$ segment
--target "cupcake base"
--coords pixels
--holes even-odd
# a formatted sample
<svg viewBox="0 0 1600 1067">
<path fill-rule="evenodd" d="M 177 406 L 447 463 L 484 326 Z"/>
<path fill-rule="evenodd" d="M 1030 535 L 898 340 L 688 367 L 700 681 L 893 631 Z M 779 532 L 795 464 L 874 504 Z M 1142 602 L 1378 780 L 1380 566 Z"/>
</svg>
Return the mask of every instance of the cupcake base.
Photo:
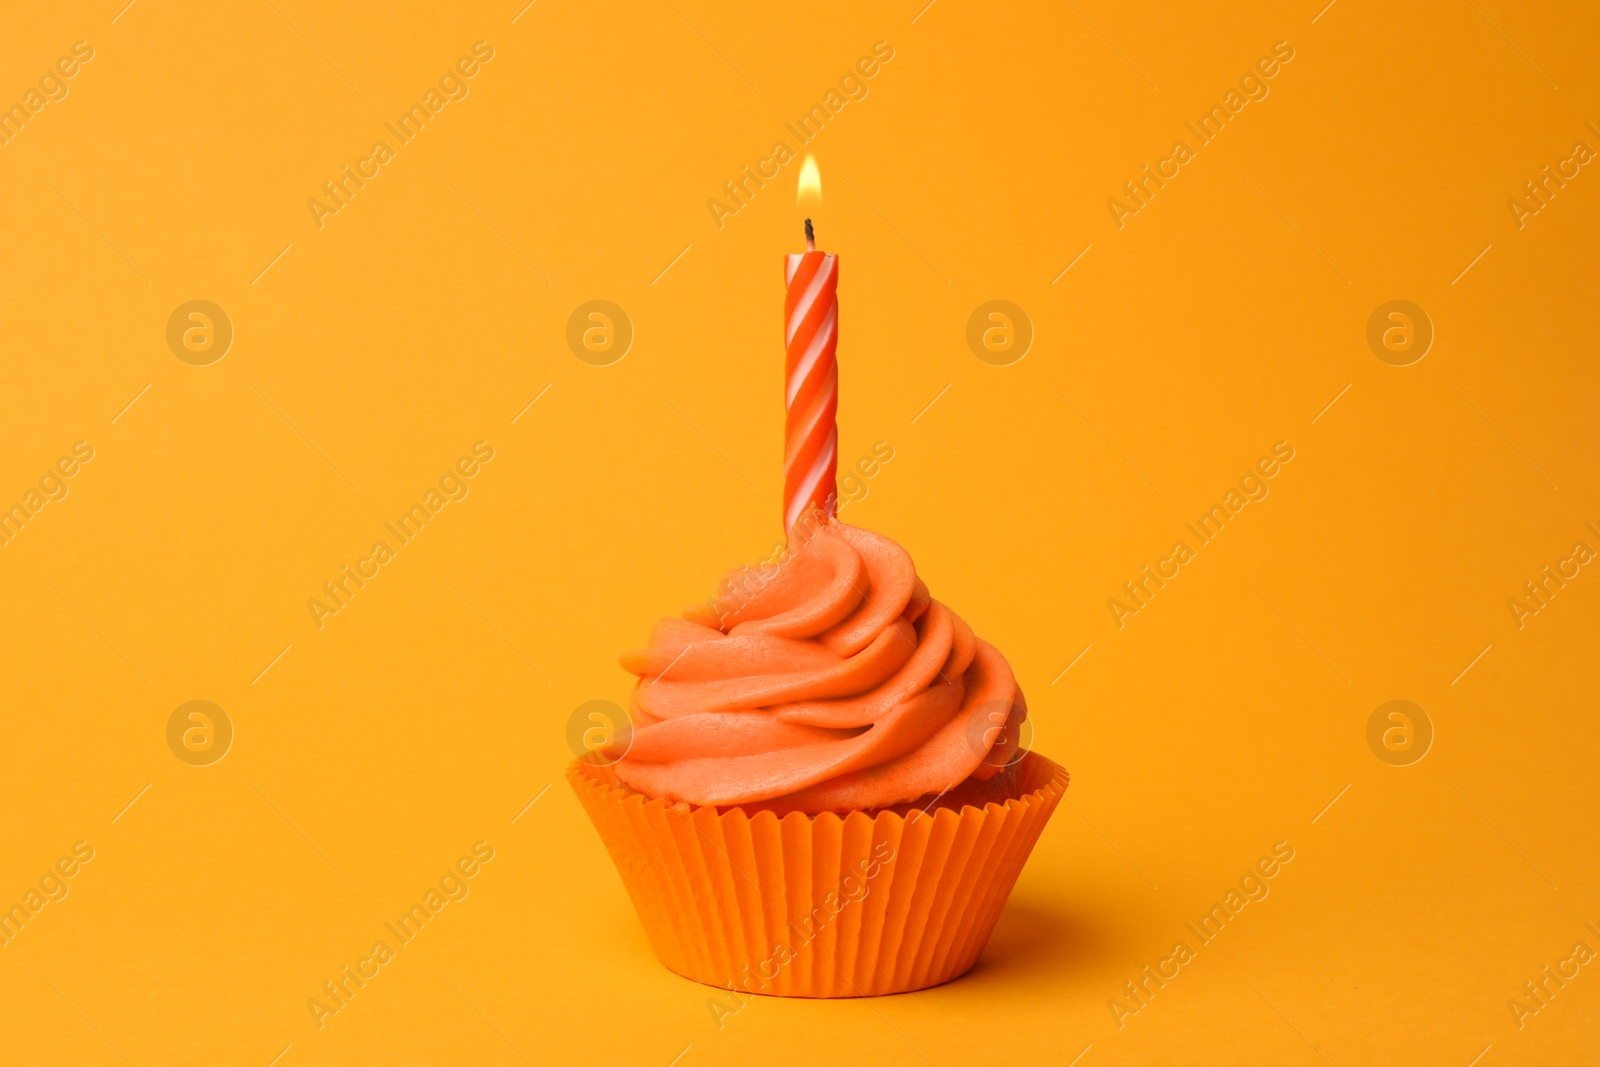
<svg viewBox="0 0 1600 1067">
<path fill-rule="evenodd" d="M 970 970 L 988 939 L 1024 863 L 1068 784 L 1068 774 L 1052 761 L 1031 752 L 986 782 L 970 780 L 929 802 L 844 814 L 782 814 L 758 806 L 721 809 L 670 803 L 628 790 L 609 768 L 585 758 L 571 763 L 566 774 L 610 853 L 659 960 L 676 973 L 711 986 L 747 993 L 802 997 L 852 997 L 904 992 L 944 983 Z"/>
</svg>

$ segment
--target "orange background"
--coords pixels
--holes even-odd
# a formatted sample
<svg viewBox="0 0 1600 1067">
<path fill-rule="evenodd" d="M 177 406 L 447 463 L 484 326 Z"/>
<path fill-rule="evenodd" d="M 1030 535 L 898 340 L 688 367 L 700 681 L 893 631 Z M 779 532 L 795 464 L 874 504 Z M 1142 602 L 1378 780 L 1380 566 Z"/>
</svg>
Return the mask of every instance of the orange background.
<svg viewBox="0 0 1600 1067">
<path fill-rule="evenodd" d="M 799 5 L 472 3 L 376 9 L 281 0 L 226 5 L 110 0 L 18 13 L 0 44 L 0 101 L 19 100 L 80 39 L 95 55 L 1 152 L 5 388 L 0 391 L 0 505 L 19 501 L 81 439 L 95 455 L 0 553 L 5 727 L 0 757 L 0 903 L 19 901 L 78 840 L 95 855 L 0 953 L 0 1045 L 18 1062 L 239 1064 L 492 1063 L 1002 1062 L 1578 1063 L 1593 1055 L 1600 977 L 1587 966 L 1519 1029 L 1508 1002 L 1600 925 L 1593 775 L 1600 582 L 1586 567 L 1520 630 L 1506 603 L 1600 521 L 1593 309 L 1600 179 L 1588 165 L 1520 228 L 1506 202 L 1581 141 L 1600 149 L 1593 9 L 1477 2 L 1191 5 L 1181 14 L 1126 3 Z M 976 970 L 946 987 L 868 1002 L 757 1001 L 719 1029 L 701 988 L 657 965 L 599 841 L 562 779 L 572 709 L 628 692 L 614 656 L 779 537 L 781 256 L 800 247 L 794 163 L 719 229 L 705 203 L 777 139 L 879 40 L 895 54 L 818 136 L 820 245 L 841 255 L 841 458 L 848 463 L 884 439 L 896 452 L 845 515 L 906 545 L 932 589 L 1009 657 L 1029 697 L 1038 748 L 1074 775 Z M 479 840 L 495 850 L 469 888 L 320 1031 L 306 1005 Z M 469 488 L 320 630 L 305 606 L 480 439 L 495 450 Z M 1120 631 L 1105 604 L 1279 440 L 1296 458 Z M 1281 40 L 1295 50 L 1269 87 L 1120 230 L 1106 204 Z M 305 206 L 480 39 L 494 59 L 322 229 Z M 1120 1028 L 1107 1005 L 1280 840 L 1296 855 L 1225 931 Z M 591 298 L 623 306 L 636 332 L 625 359 L 593 367 L 566 347 L 567 316 Z M 1368 315 L 1392 298 L 1425 308 L 1437 336 L 1420 363 L 1388 366 L 1366 344 Z M 991 298 L 1022 306 L 1036 335 L 1020 363 L 992 367 L 966 347 L 967 317 Z M 1368 717 L 1391 698 L 1424 708 L 1436 737 L 1420 763 L 1390 767 L 1367 746 Z M 236 335 L 224 359 L 194 367 L 167 348 L 167 318 L 192 298 L 225 308 Z M 194 698 L 220 705 L 236 733 L 221 762 L 191 767 L 167 747 L 168 717 Z"/>
</svg>

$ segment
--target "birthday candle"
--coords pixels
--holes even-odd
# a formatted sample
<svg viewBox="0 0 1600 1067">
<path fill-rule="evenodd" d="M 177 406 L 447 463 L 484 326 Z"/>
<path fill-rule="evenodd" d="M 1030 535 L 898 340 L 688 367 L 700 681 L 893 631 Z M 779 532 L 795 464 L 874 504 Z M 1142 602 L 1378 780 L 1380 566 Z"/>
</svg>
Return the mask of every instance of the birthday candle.
<svg viewBox="0 0 1600 1067">
<path fill-rule="evenodd" d="M 784 528 L 787 533 L 807 513 L 817 509 L 827 516 L 834 515 L 836 498 L 838 380 L 836 362 L 837 332 L 837 257 L 816 250 L 811 219 L 805 221 L 807 252 L 786 255 L 786 285 L 785 324 L 786 356 L 784 492 Z"/>
</svg>

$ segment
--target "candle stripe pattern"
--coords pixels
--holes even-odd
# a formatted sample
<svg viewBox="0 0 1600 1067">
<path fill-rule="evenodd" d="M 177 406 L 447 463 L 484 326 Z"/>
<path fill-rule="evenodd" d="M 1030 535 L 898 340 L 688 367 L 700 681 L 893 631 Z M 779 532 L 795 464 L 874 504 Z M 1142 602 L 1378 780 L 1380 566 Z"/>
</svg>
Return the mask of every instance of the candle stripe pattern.
<svg viewBox="0 0 1600 1067">
<path fill-rule="evenodd" d="M 784 528 L 787 533 L 810 511 L 819 510 L 830 516 L 834 513 L 836 494 L 837 442 L 836 420 L 838 395 L 836 356 L 837 338 L 837 257 L 820 251 L 787 255 L 785 319 L 786 360 L 784 488 Z"/>
</svg>

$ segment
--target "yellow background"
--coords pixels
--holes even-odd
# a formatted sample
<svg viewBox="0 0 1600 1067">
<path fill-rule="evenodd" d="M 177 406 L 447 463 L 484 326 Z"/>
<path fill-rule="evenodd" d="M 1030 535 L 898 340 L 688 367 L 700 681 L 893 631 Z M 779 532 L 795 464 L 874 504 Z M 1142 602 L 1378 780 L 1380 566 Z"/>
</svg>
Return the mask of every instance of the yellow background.
<svg viewBox="0 0 1600 1067">
<path fill-rule="evenodd" d="M 493 3 L 374 5 L 96 0 L 12 12 L 0 46 L 0 98 L 17 101 L 79 39 L 96 55 L 0 154 L 4 388 L 0 392 L 0 504 L 20 501 L 54 460 L 85 439 L 96 455 L 0 554 L 4 728 L 0 760 L 0 904 L 18 900 L 79 839 L 96 855 L 0 954 L 0 1058 L 16 1063 L 399 1064 L 866 1062 L 1428 1064 L 1592 1063 L 1600 980 L 1589 965 L 1520 1030 L 1507 1002 L 1600 924 L 1594 782 L 1600 579 L 1586 568 L 1520 631 L 1506 603 L 1599 521 L 1594 314 L 1600 176 L 1588 165 L 1520 230 L 1506 202 L 1581 139 L 1600 149 L 1593 8 L 1494 1 L 1178 4 L 909 4 Z M 779 537 L 782 254 L 800 248 L 794 164 L 718 230 L 705 201 L 754 163 L 880 39 L 895 55 L 818 136 L 820 245 L 841 256 L 840 455 L 847 464 L 885 439 L 896 453 L 845 516 L 907 545 L 931 588 L 1010 658 L 1028 696 L 1039 748 L 1074 777 L 974 972 L 947 987 L 869 1002 L 757 1001 L 719 1030 L 700 988 L 655 963 L 607 857 L 562 778 L 571 710 L 628 692 L 614 656 Z M 319 631 L 305 605 L 479 439 L 496 449 L 470 489 Z M 471 887 L 320 1031 L 305 1004 L 480 839 L 496 850 Z M 1272 887 L 1120 1030 L 1107 1004 L 1279 840 L 1297 850 Z M 496 50 L 469 87 L 320 231 L 305 205 L 479 39 Z M 1105 604 L 1280 439 L 1296 459 L 1121 631 Z M 1105 204 L 1283 39 L 1296 58 L 1120 231 Z M 980 363 L 964 342 L 968 314 L 991 298 L 1023 306 L 1037 334 L 1027 358 L 1007 368 Z M 620 363 L 591 367 L 566 348 L 568 314 L 596 297 L 625 307 L 637 336 Z M 1368 314 L 1396 297 L 1424 307 L 1437 334 L 1424 360 L 1394 368 L 1366 347 Z M 1421 763 L 1389 767 L 1367 747 L 1367 717 L 1397 697 L 1422 706 L 1437 735 Z M 236 338 L 220 363 L 191 367 L 166 347 L 168 315 L 197 297 L 225 308 Z M 192 698 L 219 704 L 236 729 L 224 760 L 190 767 L 166 746 L 167 717 Z"/>
</svg>

